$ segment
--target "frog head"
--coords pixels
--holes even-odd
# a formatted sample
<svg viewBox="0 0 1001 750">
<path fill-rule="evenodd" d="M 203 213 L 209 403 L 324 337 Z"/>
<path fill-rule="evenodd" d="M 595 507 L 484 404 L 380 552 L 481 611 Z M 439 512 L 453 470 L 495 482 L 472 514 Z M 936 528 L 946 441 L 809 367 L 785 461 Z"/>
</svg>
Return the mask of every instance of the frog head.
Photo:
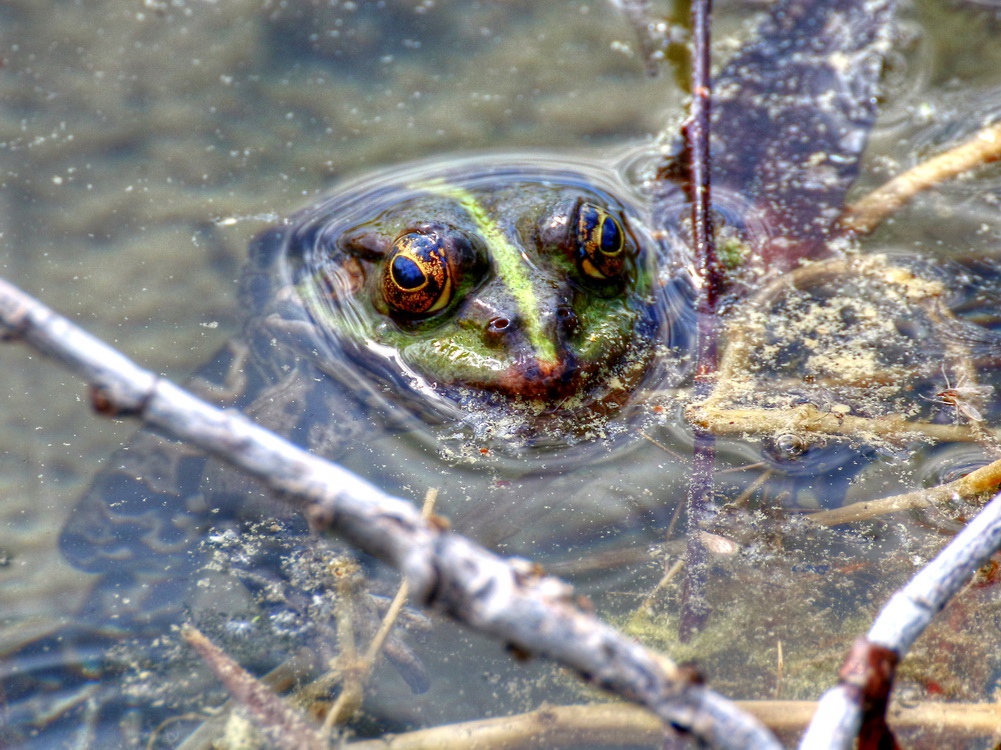
<svg viewBox="0 0 1001 750">
<path fill-rule="evenodd" d="M 287 276 L 320 339 L 318 363 L 327 372 L 373 389 L 397 392 L 393 400 L 479 426 L 504 424 L 501 434 L 539 437 L 542 431 L 557 442 L 575 442 L 594 425 L 621 411 L 657 368 L 658 357 L 670 346 L 670 324 L 661 267 L 664 251 L 644 222 L 641 204 L 609 171 L 530 160 L 521 163 L 481 159 L 401 170 L 346 187 L 328 201 L 298 217 L 287 235 L 283 256 Z"/>
</svg>

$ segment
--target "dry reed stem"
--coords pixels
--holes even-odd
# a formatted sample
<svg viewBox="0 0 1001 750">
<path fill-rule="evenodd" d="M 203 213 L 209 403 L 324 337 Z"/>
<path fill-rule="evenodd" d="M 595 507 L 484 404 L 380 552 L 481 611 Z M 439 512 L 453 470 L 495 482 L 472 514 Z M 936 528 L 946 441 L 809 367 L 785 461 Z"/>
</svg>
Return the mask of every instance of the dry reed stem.
<svg viewBox="0 0 1001 750">
<path fill-rule="evenodd" d="M 922 509 L 956 500 L 967 500 L 982 494 L 996 492 L 1001 485 L 1001 459 L 980 468 L 957 480 L 928 489 L 906 493 L 876 500 L 859 502 L 838 508 L 810 514 L 806 517 L 818 524 L 830 526 L 868 519 L 887 514 L 904 510 Z"/>
<path fill-rule="evenodd" d="M 372 638 L 364 655 L 356 666 L 345 673 L 351 677 L 346 679 L 340 694 L 325 717 L 321 732 L 329 740 L 335 727 L 346 722 L 360 709 L 366 688 L 380 652 L 408 598 L 409 586 L 404 579 L 385 614 L 378 630 Z M 430 488 L 426 494 L 421 513 L 425 519 L 430 518 L 433 513 L 438 493 L 438 489 Z"/>
<path fill-rule="evenodd" d="M 931 158 L 900 174 L 855 203 L 848 207 L 841 221 L 841 229 L 861 234 L 870 232 L 918 193 L 976 168 L 1001 159 L 1001 123 L 996 123 L 981 130 L 965 142 L 943 153 Z"/>
<path fill-rule="evenodd" d="M 647 712 L 627 704 L 616 704 L 546 707 L 520 715 L 468 722 L 420 730 L 385 738 L 347 744 L 343 750 L 522 750 L 530 748 L 577 748 L 583 743 L 614 746 L 656 746 L 664 737 L 663 725 Z M 989 737 L 993 735 L 1001 724 L 1001 706 L 994 704 L 928 703 L 905 707 L 890 706 L 890 722 L 896 730 L 932 728 L 951 738 Z M 814 701 L 738 701 L 737 705 L 777 732 L 793 732 L 802 730 L 812 718 L 817 705 Z"/>
</svg>

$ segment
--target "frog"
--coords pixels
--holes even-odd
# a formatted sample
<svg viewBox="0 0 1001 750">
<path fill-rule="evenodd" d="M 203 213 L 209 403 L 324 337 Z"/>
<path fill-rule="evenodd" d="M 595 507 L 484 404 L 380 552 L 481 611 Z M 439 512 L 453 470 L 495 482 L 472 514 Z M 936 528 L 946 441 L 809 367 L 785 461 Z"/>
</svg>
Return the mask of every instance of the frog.
<svg viewBox="0 0 1001 750">
<path fill-rule="evenodd" d="M 345 188 L 345 193 L 298 216 L 291 231 L 275 238 L 280 281 L 253 291 L 259 298 L 248 302 L 266 326 L 292 328 L 296 319 L 305 322 L 322 369 L 337 380 L 352 380 L 371 400 L 391 391 L 397 403 L 426 423 L 459 423 L 469 428 L 477 450 L 521 452 L 592 442 L 597 430 L 614 434 L 616 425 L 628 423 L 636 393 L 679 381 L 686 344 L 683 308 L 692 291 L 690 281 L 680 269 L 679 242 L 666 233 L 656 240 L 648 211 L 611 168 L 584 160 L 563 164 L 555 160 L 486 156 L 400 169 L 391 181 L 381 175 Z M 250 270 L 244 286 L 253 286 L 262 276 Z"/>
<path fill-rule="evenodd" d="M 538 557 L 567 539 L 598 543 L 636 531 L 645 543 L 658 536 L 678 504 L 663 501 L 676 487 L 649 488 L 647 478 L 665 456 L 638 436 L 647 429 L 676 430 L 680 406 L 655 398 L 690 382 L 697 282 L 687 239 L 683 157 L 648 147 L 622 161 L 580 155 L 480 154 L 393 167 L 343 184 L 334 193 L 259 234 L 251 243 L 239 290 L 243 329 L 186 384 L 198 396 L 241 412 L 310 451 L 360 472 L 389 490 L 419 499 L 423 487 L 447 486 L 441 512 L 461 532 L 506 553 Z M 272 668 L 296 645 L 306 641 L 328 660 L 336 655 L 331 577 L 350 567 L 349 554 L 320 542 L 260 484 L 196 450 L 147 430 L 114 455 L 75 508 L 61 533 L 60 548 L 67 561 L 97 579 L 80 617 L 78 677 L 61 681 L 57 697 L 101 671 L 121 677 L 128 695 L 106 710 L 117 717 L 142 704 L 142 731 L 203 701 L 202 683 L 177 701 L 150 687 L 192 664 L 170 631 L 180 621 L 195 622 L 257 674 Z M 872 65 L 843 65 L 837 72 L 857 84 L 848 113 L 812 108 L 792 95 L 786 102 L 765 101 L 753 86 L 740 95 L 751 62 L 779 68 L 794 86 L 815 87 L 814 80 L 787 69 L 777 40 L 787 33 L 806 40 L 832 9 L 849 13 L 865 33 L 838 38 L 850 50 L 869 50 L 881 24 L 848 0 L 786 0 L 773 11 L 760 38 L 721 72 L 717 137 L 722 153 L 718 209 L 741 248 L 777 247 L 775 224 L 761 218 L 785 193 L 797 195 L 779 214 L 782 232 L 809 226 L 812 237 L 829 227 L 855 173 L 874 110 Z M 806 179 L 770 183 L 737 157 L 753 151 L 754 159 L 794 164 L 800 177 L 825 168 L 821 194 L 804 199 Z M 781 108 L 810 115 L 794 140 L 786 131 L 747 130 L 737 112 Z M 419 661 L 402 640 L 388 654 L 408 688 L 428 689 Z M 378 599 L 381 571 L 362 557 L 366 594 Z M 807 151 L 820 138 L 830 165 Z M 526 497 L 549 502 L 527 510 Z"/>
</svg>

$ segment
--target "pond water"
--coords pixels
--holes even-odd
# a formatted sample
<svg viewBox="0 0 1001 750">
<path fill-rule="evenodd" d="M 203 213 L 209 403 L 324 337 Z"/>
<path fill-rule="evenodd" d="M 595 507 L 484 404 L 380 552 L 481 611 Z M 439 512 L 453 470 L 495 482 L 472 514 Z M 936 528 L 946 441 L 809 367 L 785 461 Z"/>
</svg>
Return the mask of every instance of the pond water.
<svg viewBox="0 0 1001 750">
<path fill-rule="evenodd" d="M 238 331 L 237 283 L 250 238 L 279 219 L 309 204 L 341 178 L 427 156 L 484 150 L 541 151 L 626 163 L 664 131 L 675 133 L 684 115 L 684 95 L 671 74 L 646 78 L 629 25 L 608 4 L 389 0 L 383 2 L 105 1 L 40 3 L 14 0 L 0 7 L 2 111 L 0 115 L 0 228 L 3 275 L 157 372 L 181 381 Z M 389 466 L 377 476 L 387 487 L 419 503 L 427 487 L 446 484 L 439 510 L 477 539 L 506 553 L 541 559 L 591 597 L 601 614 L 675 659 L 696 661 L 716 690 L 740 699 L 812 699 L 832 683 L 844 652 L 886 599 L 973 509 L 966 503 L 920 513 L 899 513 L 830 530 L 801 521 L 804 511 L 893 495 L 945 482 L 996 457 L 990 445 L 862 438 L 817 447 L 785 433 L 720 441 L 716 538 L 708 585 L 713 614 L 706 632 L 685 645 L 676 642 L 680 576 L 648 598 L 684 546 L 677 529 L 665 536 L 690 478 L 691 431 L 678 420 L 685 395 L 671 392 L 651 430 L 659 445 L 641 439 L 578 472 L 552 477 L 542 493 L 522 485 L 518 468 L 494 467 L 490 480 L 443 477 L 418 447 L 375 441 L 352 468 Z M 0 350 L 4 377 L 0 395 L 0 653 L 9 654 L 68 625 L 86 602 L 94 577 L 69 565 L 58 552 L 58 533 L 103 460 L 135 431 L 131 424 L 96 419 L 78 382 L 19 346 Z M 853 279 L 818 277 L 803 300 L 778 295 L 759 310 L 813 343 L 757 352 L 726 406 L 788 409 L 809 400 L 873 417 L 896 413 L 945 423 L 971 421 L 940 393 L 960 388 L 949 347 L 926 337 L 928 310 L 883 271 L 848 270 Z M 1001 117 L 1001 13 L 989 5 L 923 3 L 903 7 L 883 99 L 854 197 Z M 984 333 L 966 341 L 979 382 L 996 385 L 998 256 L 1001 168 L 987 167 L 921 195 L 862 243 L 864 254 L 886 253 L 926 283 L 945 284 L 949 304 Z M 430 676 L 430 690 L 415 696 L 393 668 L 381 665 L 354 730 L 365 736 L 530 710 L 544 703 L 578 703 L 601 698 L 549 664 L 518 664 L 498 646 L 435 619 L 433 632 L 407 635 Z M 903 669 L 897 694 L 904 703 L 991 701 L 1001 679 L 994 638 L 998 614 L 993 578 L 983 578 L 941 617 Z M 843 299 L 839 315 L 894 323 L 892 335 L 877 326 L 850 328 L 853 344 L 881 352 L 850 388 L 824 390 L 816 382 L 835 368 L 816 358 L 851 359 L 842 331 L 820 330 L 801 310 Z M 745 40 L 757 9 L 723 2 L 716 6 L 717 59 L 723 60 Z M 176 745 L 198 722 L 185 720 L 163 731 L 156 746 Z M 36 743 L 40 748 L 87 737 L 72 725 Z M 908 733 L 909 747 L 941 747 L 939 734 Z M 999 419 L 998 406 L 986 397 L 976 406 L 987 427 Z M 951 746 L 992 747 L 991 736 L 977 736 Z M 741 324 L 752 340 L 757 323 L 751 314 Z"/>
</svg>

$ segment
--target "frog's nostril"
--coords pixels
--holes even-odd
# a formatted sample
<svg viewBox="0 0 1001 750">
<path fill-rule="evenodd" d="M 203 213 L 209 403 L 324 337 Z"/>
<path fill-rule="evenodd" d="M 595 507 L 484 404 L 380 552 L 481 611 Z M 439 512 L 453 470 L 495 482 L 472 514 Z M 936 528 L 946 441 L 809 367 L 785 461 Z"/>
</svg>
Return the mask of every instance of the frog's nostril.
<svg viewBox="0 0 1001 750">
<path fill-rule="evenodd" d="M 576 332 L 579 323 L 577 315 L 570 306 L 562 305 L 556 308 L 556 319 L 558 327 L 561 333 L 566 336 L 571 335 Z"/>
<path fill-rule="evenodd" d="M 484 331 L 484 338 L 487 344 L 494 346 L 504 346 L 504 342 L 508 341 L 508 337 L 514 330 L 517 326 L 515 320 L 509 317 L 503 316 L 498 316 L 487 321 Z"/>
</svg>

